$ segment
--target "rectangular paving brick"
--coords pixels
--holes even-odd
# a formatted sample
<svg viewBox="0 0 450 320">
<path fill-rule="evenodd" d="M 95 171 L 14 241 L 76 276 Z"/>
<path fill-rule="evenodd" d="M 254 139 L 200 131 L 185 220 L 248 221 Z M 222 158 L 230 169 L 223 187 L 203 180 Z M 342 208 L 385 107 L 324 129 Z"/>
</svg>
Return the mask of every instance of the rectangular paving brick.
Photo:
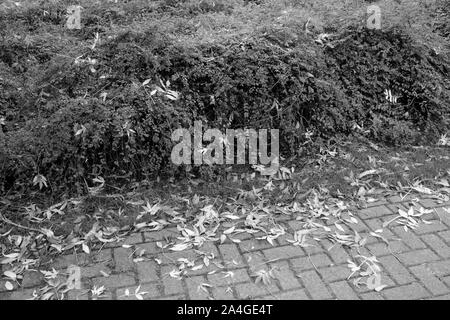
<svg viewBox="0 0 450 320">
<path fill-rule="evenodd" d="M 78 289 L 74 289 L 67 292 L 67 299 L 70 300 L 89 300 L 89 290 Z"/>
<path fill-rule="evenodd" d="M 65 255 L 57 257 L 52 265 L 53 268 L 58 269 L 64 269 L 71 265 L 79 265 L 77 266 L 85 265 L 89 263 L 89 259 L 87 254 L 83 253 L 73 253 L 75 254 Z"/>
<path fill-rule="evenodd" d="M 332 290 L 338 299 L 339 300 L 359 300 L 358 296 L 350 286 L 347 281 L 339 281 L 341 282 L 330 283 L 329 285 Z"/>
<path fill-rule="evenodd" d="M 270 294 L 274 294 L 280 290 L 276 287 L 272 280 L 272 284 L 266 285 L 259 283 L 258 285 L 252 282 L 238 284 L 235 286 L 238 296 L 242 299 L 250 299 L 261 296 Z"/>
<path fill-rule="evenodd" d="M 106 289 L 110 290 L 126 286 L 130 286 L 135 284 L 135 280 L 133 276 L 129 275 L 130 274 L 120 273 L 122 274 L 111 275 L 108 277 L 104 277 L 94 278 L 92 279 L 93 285 L 98 286 L 96 287 L 105 286 Z"/>
<path fill-rule="evenodd" d="M 169 275 L 172 270 L 177 268 L 173 266 L 164 266 L 166 267 L 162 267 L 161 271 L 163 286 L 165 296 L 166 295 L 171 295 L 181 293 L 183 292 L 182 280 L 174 278 Z"/>
<path fill-rule="evenodd" d="M 325 285 L 316 272 L 313 270 L 311 271 L 300 272 L 300 277 L 306 289 L 313 299 L 331 299 L 332 297 Z"/>
<path fill-rule="evenodd" d="M 110 267 L 112 262 L 108 262 L 104 261 L 106 262 L 97 263 L 86 267 L 81 267 L 81 276 L 84 278 L 98 277 L 102 275 L 101 271 L 108 273 L 106 274 L 111 274 L 112 269 Z"/>
<path fill-rule="evenodd" d="M 450 245 L 450 230 L 446 231 L 443 231 L 438 233 L 438 234 L 446 243 Z"/>
<path fill-rule="evenodd" d="M 242 252 L 248 252 L 258 250 L 271 248 L 273 247 L 268 241 L 264 240 L 263 240 L 249 239 L 251 240 L 246 240 L 240 243 L 239 246 Z"/>
<path fill-rule="evenodd" d="M 237 247 L 235 244 L 221 244 L 223 245 L 219 245 L 219 250 L 222 255 L 226 267 L 231 268 L 229 267 L 236 268 L 243 267 L 244 265 L 245 264 Z"/>
<path fill-rule="evenodd" d="M 144 283 L 158 280 L 157 270 L 157 266 L 155 262 L 153 261 L 143 261 L 137 263 L 137 267 L 138 279 L 140 283 Z"/>
<path fill-rule="evenodd" d="M 153 298 L 158 297 L 161 295 L 156 284 L 140 284 L 140 287 L 138 292 L 146 292 L 145 294 L 141 295 L 144 300 L 149 300 Z M 135 286 L 121 288 L 116 290 L 116 294 L 117 300 L 139 300 L 134 293 L 138 287 L 137 285 Z M 128 289 L 129 294 L 127 297 L 126 293 L 126 290 Z"/>
<path fill-rule="evenodd" d="M 435 295 L 440 295 L 448 293 L 450 291 L 445 284 L 441 281 L 435 276 L 433 274 L 432 270 L 424 266 L 416 266 L 410 268 L 411 272 L 415 275 L 426 288 Z"/>
<path fill-rule="evenodd" d="M 383 205 L 383 206 L 372 207 L 365 209 L 361 210 L 358 212 L 358 216 L 362 219 L 368 219 L 381 217 L 389 215 L 392 215 L 393 212 Z"/>
<path fill-rule="evenodd" d="M 450 300 L 450 294 L 445 295 L 431 298 L 431 300 L 442 300 L 446 301 Z"/>
<path fill-rule="evenodd" d="M 310 299 L 307 295 L 305 290 L 303 289 L 297 289 L 297 290 L 281 292 L 281 293 L 274 294 L 274 296 L 271 295 L 263 297 L 263 299 L 273 300 L 275 295 L 276 300 L 277 299 L 284 300 L 310 300 Z"/>
<path fill-rule="evenodd" d="M 274 267 L 273 272 L 276 277 L 278 280 L 283 290 L 287 290 L 301 287 L 301 285 L 294 273 L 291 269 L 287 261 L 278 261 L 280 262 L 272 263 L 271 266 Z"/>
<path fill-rule="evenodd" d="M 334 266 L 326 268 L 323 268 L 319 269 L 320 274 L 321 273 L 323 280 L 327 283 L 343 280 L 347 279 L 348 277 L 351 273 L 350 269 L 345 265 L 341 265 L 339 266 Z"/>
<path fill-rule="evenodd" d="M 444 208 L 435 208 L 436 212 L 439 217 L 439 219 L 443 221 L 449 228 L 450 226 L 450 213 L 444 210 Z M 450 206 L 446 208 L 446 209 L 450 209 Z"/>
<path fill-rule="evenodd" d="M 403 265 L 393 256 L 384 256 L 386 257 L 382 257 L 378 258 L 382 265 L 384 267 L 397 283 L 401 285 L 413 282 L 415 281 L 415 279 Z"/>
<path fill-rule="evenodd" d="M 268 270 L 268 266 L 267 261 L 261 251 L 256 251 L 254 252 L 244 254 L 244 259 L 247 263 L 248 264 L 250 269 L 248 272 L 253 273 L 259 270 Z"/>
<path fill-rule="evenodd" d="M 114 249 L 113 254 L 114 254 L 115 268 L 116 271 L 119 272 L 129 271 L 133 269 L 134 265 L 132 256 L 130 256 L 132 252 L 130 249 L 120 247 Z"/>
<path fill-rule="evenodd" d="M 417 236 L 412 232 L 410 230 L 406 231 L 401 227 L 396 227 L 394 228 L 393 229 L 394 233 L 398 235 L 405 243 L 408 246 L 413 249 L 422 249 L 426 248 L 426 244 Z"/>
<path fill-rule="evenodd" d="M 383 290 L 382 292 L 384 296 L 388 299 L 393 300 L 414 300 L 423 299 L 429 297 L 429 293 L 418 283 L 414 283 L 406 285 L 397 287 Z"/>
<path fill-rule="evenodd" d="M 216 287 L 212 288 L 212 294 L 215 300 L 235 300 L 234 293 L 234 289 L 230 287 Z"/>
<path fill-rule="evenodd" d="M 187 259 L 191 261 L 196 259 L 196 258 L 201 256 L 193 250 L 195 249 L 188 249 L 181 251 L 166 251 L 167 249 L 162 253 L 158 254 L 157 256 L 162 262 L 162 264 L 169 264 L 178 263 L 178 259 L 182 258 Z"/>
<path fill-rule="evenodd" d="M 208 282 L 215 286 L 229 286 L 235 283 L 247 282 L 251 282 L 252 281 L 246 269 L 238 269 L 236 270 L 235 270 L 219 272 L 207 276 L 208 280 Z"/>
<path fill-rule="evenodd" d="M 343 247 L 339 244 L 335 244 L 333 245 L 330 241 L 326 240 L 325 239 L 322 243 L 322 244 L 324 248 L 335 264 L 339 264 L 346 263 L 346 261 L 351 258 L 350 257 Z"/>
<path fill-rule="evenodd" d="M 146 232 L 142 235 L 144 235 L 144 240 L 147 241 L 162 241 L 166 239 L 166 238 L 171 239 L 176 239 L 176 237 L 180 236 L 180 232 L 175 228 L 166 228 L 158 231 L 154 231 Z"/>
<path fill-rule="evenodd" d="M 408 251 L 411 250 L 401 241 L 389 241 L 389 246 L 384 242 L 379 242 L 368 245 L 367 246 L 367 247 L 373 255 L 379 257 L 387 255 L 395 254 Z"/>
<path fill-rule="evenodd" d="M 432 270 L 433 274 L 439 277 L 446 276 L 450 275 L 450 260 L 443 260 L 445 261 L 441 261 L 430 263 L 428 265 L 429 269 Z"/>
<path fill-rule="evenodd" d="M 38 271 L 28 270 L 26 270 L 23 275 L 22 286 L 22 287 L 27 288 L 38 286 L 44 282 L 44 277 L 42 273 Z"/>
<path fill-rule="evenodd" d="M 143 242 L 143 235 L 140 233 L 134 233 L 126 237 L 126 238 L 122 243 L 121 241 L 120 245 L 126 244 L 124 245 L 131 245 L 138 244 Z"/>
<path fill-rule="evenodd" d="M 418 228 L 414 230 L 414 234 L 415 233 L 419 235 L 430 233 L 433 233 L 441 231 L 448 230 L 448 226 L 447 226 L 439 221 L 440 220 L 430 220 L 431 224 L 426 224 L 422 223 Z"/>
<path fill-rule="evenodd" d="M 428 235 L 424 235 L 421 237 L 423 241 L 442 257 L 445 258 L 450 258 L 450 247 L 442 240 L 437 235 L 433 234 L 426 234 Z"/>
<path fill-rule="evenodd" d="M 368 292 L 360 295 L 360 297 L 364 300 L 384 300 L 384 299 L 381 294 L 382 293 L 376 292 Z"/>
<path fill-rule="evenodd" d="M 439 257 L 429 249 L 425 249 L 423 250 L 419 250 L 402 253 L 397 255 L 401 262 L 409 266 L 414 265 L 416 265 L 428 262 L 439 260 Z"/>
<path fill-rule="evenodd" d="M 321 253 L 322 254 L 312 255 L 308 257 L 303 257 L 289 260 L 291 264 L 294 271 L 301 271 L 308 270 L 316 268 L 327 267 L 331 266 L 333 264 L 329 257 L 325 254 Z"/>
<path fill-rule="evenodd" d="M 305 256 L 305 252 L 303 251 L 301 247 L 297 246 L 289 245 L 288 246 L 284 246 L 272 248 L 264 250 L 263 251 L 264 254 L 268 260 L 279 259 L 284 259 L 302 256 Z"/>
<path fill-rule="evenodd" d="M 204 287 L 207 291 L 202 290 L 199 286 L 204 283 L 208 283 L 204 277 L 202 276 L 197 276 L 193 277 L 187 278 L 185 280 L 188 290 L 189 296 L 191 300 L 203 300 L 208 299 L 209 295 L 210 297 L 211 288 L 205 287 Z"/>
<path fill-rule="evenodd" d="M 308 242 L 309 246 L 304 247 L 303 250 L 305 251 L 306 255 L 313 255 L 325 252 L 325 251 L 322 247 L 319 242 L 309 240 Z"/>
<path fill-rule="evenodd" d="M 437 205 L 437 203 L 432 199 L 421 199 L 420 201 L 420 205 L 421 205 L 426 208 L 430 208 L 438 206 Z"/>
</svg>

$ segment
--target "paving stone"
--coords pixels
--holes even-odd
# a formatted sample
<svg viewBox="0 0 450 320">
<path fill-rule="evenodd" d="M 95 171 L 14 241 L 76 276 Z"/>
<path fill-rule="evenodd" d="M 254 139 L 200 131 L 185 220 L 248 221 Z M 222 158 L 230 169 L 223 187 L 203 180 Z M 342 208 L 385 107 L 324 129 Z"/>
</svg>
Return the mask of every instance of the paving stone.
<svg viewBox="0 0 450 320">
<path fill-rule="evenodd" d="M 327 241 L 323 241 L 323 245 L 324 249 L 328 252 L 328 254 L 332 259 L 335 264 L 339 264 L 346 263 L 349 258 L 350 260 L 350 257 L 343 247 L 341 245 L 337 244 L 333 245 L 330 241 L 326 240 Z"/>
<path fill-rule="evenodd" d="M 445 240 L 446 243 L 450 245 L 450 230 L 446 231 L 443 231 L 438 233 L 439 236 L 444 240 Z"/>
<path fill-rule="evenodd" d="M 204 283 L 208 283 L 204 277 L 202 276 L 196 276 L 194 277 L 186 278 L 186 283 L 188 290 L 190 299 L 193 300 L 204 300 L 209 298 L 211 288 L 204 287 L 206 288 L 208 292 L 206 292 L 198 287 Z"/>
<path fill-rule="evenodd" d="M 271 263 L 271 265 L 274 269 L 273 268 L 273 272 L 276 278 L 279 282 L 283 290 L 287 290 L 301 287 L 301 285 L 294 273 L 290 268 L 290 267 L 287 261 L 278 261 L 280 262 Z"/>
<path fill-rule="evenodd" d="M 373 244 L 367 245 L 368 248 L 372 254 L 378 257 L 405 252 L 411 250 L 401 241 L 389 241 L 389 246 L 384 242 L 378 242 Z"/>
<path fill-rule="evenodd" d="M 428 208 L 432 208 L 437 206 L 438 204 L 434 200 L 430 199 L 420 199 L 420 203 L 423 207 Z"/>
<path fill-rule="evenodd" d="M 218 258 L 219 256 L 219 252 L 217 246 L 212 242 L 205 242 L 201 247 L 196 250 L 198 250 L 204 252 L 209 255 L 209 254 L 213 254 L 215 258 Z"/>
<path fill-rule="evenodd" d="M 182 280 L 176 279 L 172 277 L 169 275 L 172 270 L 176 268 L 172 266 L 167 266 L 162 268 L 161 272 L 163 285 L 164 293 L 165 295 L 169 295 L 181 293 L 183 292 Z"/>
<path fill-rule="evenodd" d="M 155 262 L 151 261 L 143 261 L 138 263 L 137 264 L 137 270 L 139 282 L 142 283 L 154 281 L 158 280 L 157 270 L 157 266 Z"/>
<path fill-rule="evenodd" d="M 79 266 L 87 264 L 89 263 L 88 255 L 84 253 L 76 253 L 78 254 L 72 253 L 74 254 L 60 256 L 56 258 L 56 259 L 52 265 L 53 268 L 58 269 L 64 269 L 71 265 L 77 265 Z"/>
<path fill-rule="evenodd" d="M 407 195 L 401 196 L 396 195 L 394 196 L 388 197 L 387 200 L 392 203 L 394 203 L 405 202 L 410 201 L 415 198 L 415 197 L 411 195 Z"/>
<path fill-rule="evenodd" d="M 242 299 L 250 299 L 261 296 L 269 294 L 273 294 L 279 291 L 279 290 L 274 283 L 268 284 L 270 285 L 265 285 L 261 283 L 257 285 L 256 283 L 250 282 L 251 283 L 246 283 L 238 284 L 235 286 L 238 296 Z"/>
<path fill-rule="evenodd" d="M 131 254 L 132 254 L 132 250 L 120 247 L 114 249 L 114 251 L 115 271 L 120 272 L 124 272 L 129 271 L 133 269 L 134 265 Z"/>
<path fill-rule="evenodd" d="M 448 230 L 448 226 L 447 226 L 443 223 L 442 223 L 438 220 L 430 220 L 431 224 L 421 224 L 418 228 L 414 230 L 414 234 L 415 233 L 419 235 L 430 233 L 433 233 L 441 231 Z"/>
<path fill-rule="evenodd" d="M 316 272 L 317 271 L 311 270 L 313 271 L 305 271 L 300 273 L 300 277 L 306 289 L 309 293 L 313 299 L 331 299 L 332 297 L 325 285 Z"/>
<path fill-rule="evenodd" d="M 393 216 L 388 216 L 382 219 L 381 218 L 377 218 L 368 220 L 365 221 L 371 232 L 379 229 L 383 229 L 383 233 L 381 235 L 386 238 L 388 239 L 392 239 L 396 237 L 396 235 L 386 228 L 383 228 L 383 222 L 388 221 L 394 217 L 396 215 L 391 215 Z M 367 236 L 369 240 L 373 238 L 370 234 Z M 379 241 L 378 238 L 377 241 Z"/>
<path fill-rule="evenodd" d="M 230 287 L 215 287 L 213 288 L 212 289 L 212 294 L 215 300 L 233 300 L 237 299 L 234 296 L 234 289 Z"/>
<path fill-rule="evenodd" d="M 382 265 L 394 279 L 397 283 L 401 285 L 413 282 L 415 281 L 415 279 L 403 265 L 393 256 L 384 256 L 386 257 L 382 257 L 378 258 Z"/>
<path fill-rule="evenodd" d="M 293 220 L 288 222 L 289 227 L 294 231 L 300 230 L 305 228 L 303 226 L 304 222 L 296 220 Z"/>
<path fill-rule="evenodd" d="M 249 267 L 249 273 L 253 273 L 257 271 L 262 270 L 268 271 L 268 266 L 267 261 L 262 253 L 263 252 L 256 251 L 255 252 L 244 254 L 244 258 L 247 263 Z"/>
<path fill-rule="evenodd" d="M 445 284 L 446 282 L 446 284 L 450 289 L 450 276 L 446 276 L 448 277 L 443 277 L 442 280 Z"/>
<path fill-rule="evenodd" d="M 24 272 L 22 284 L 23 287 L 26 288 L 34 287 L 38 286 L 44 282 L 44 277 L 42 273 L 38 271 L 35 271 L 29 270 Z"/>
<path fill-rule="evenodd" d="M 247 252 L 264 249 L 270 248 L 274 247 L 268 242 L 269 241 L 263 240 L 249 239 L 251 240 L 246 240 L 240 243 L 239 246 L 242 252 Z"/>
<path fill-rule="evenodd" d="M 330 283 L 329 285 L 332 290 L 338 299 L 339 300 L 359 300 L 358 296 L 357 295 L 347 282 L 348 281 L 339 281 L 341 282 Z"/>
<path fill-rule="evenodd" d="M 135 293 L 135 291 L 139 286 L 139 292 L 146 292 L 146 294 L 141 295 L 144 300 L 149 300 L 153 298 L 158 297 L 161 295 L 156 284 L 141 284 L 138 286 L 134 286 L 121 288 L 117 289 L 116 294 L 117 299 L 120 300 L 139 300 L 134 293 Z M 126 290 L 128 290 L 129 294 L 127 297 L 126 293 Z"/>
<path fill-rule="evenodd" d="M 102 271 L 108 274 L 111 274 L 113 267 L 113 262 L 111 253 L 111 249 L 105 249 L 97 254 L 91 257 L 91 261 L 88 266 L 81 267 L 81 276 L 84 278 L 88 278 L 102 276 L 101 270 Z"/>
<path fill-rule="evenodd" d="M 325 251 L 322 247 L 319 242 L 310 240 L 306 242 L 311 245 L 310 246 L 304 247 L 303 250 L 305 251 L 306 255 L 313 255 L 325 252 Z"/>
<path fill-rule="evenodd" d="M 158 254 L 156 257 L 162 261 L 162 264 L 171 264 L 178 263 L 177 261 L 182 258 L 185 259 L 189 259 L 187 260 L 192 261 L 202 256 L 199 255 L 199 254 L 194 251 L 194 249 L 187 249 L 189 250 L 177 251 L 166 251 L 168 252 Z"/>
<path fill-rule="evenodd" d="M 303 251 L 301 247 L 289 245 L 290 246 L 284 246 L 272 248 L 264 250 L 263 251 L 263 252 L 265 256 L 268 260 L 279 259 L 284 259 L 302 256 L 305 256 L 305 252 Z"/>
<path fill-rule="evenodd" d="M 446 301 L 450 300 L 450 294 L 445 295 L 431 298 L 431 300 L 442 300 Z"/>
<path fill-rule="evenodd" d="M 33 296 L 34 289 L 21 289 L 11 292 L 8 298 L 10 300 L 29 300 L 34 297 Z"/>
<path fill-rule="evenodd" d="M 136 253 L 136 254 L 140 255 L 141 251 L 144 250 L 145 250 L 143 254 L 145 256 L 149 256 L 156 255 L 160 253 L 161 249 L 156 246 L 156 242 L 145 242 L 147 243 L 142 243 L 138 244 L 135 246 L 137 250 Z"/>
<path fill-rule="evenodd" d="M 262 299 L 273 300 L 274 298 L 282 300 L 310 300 L 310 299 L 307 295 L 305 290 L 303 289 L 296 289 L 298 290 L 289 291 L 285 292 L 277 293 L 273 295 L 269 295 L 262 298 Z"/>
<path fill-rule="evenodd" d="M 143 234 L 145 242 L 150 241 L 162 241 L 166 239 L 166 238 L 171 239 L 176 239 L 176 237 L 180 236 L 180 232 L 175 228 L 166 228 L 158 231 L 144 232 L 144 234 Z"/>
<path fill-rule="evenodd" d="M 393 212 L 390 210 L 385 206 L 380 206 L 376 207 L 372 207 L 365 209 L 363 209 L 358 212 L 358 216 L 362 219 L 368 219 L 386 216 L 388 215 L 392 215 Z"/>
<path fill-rule="evenodd" d="M 418 283 L 414 283 L 389 289 L 385 289 L 382 291 L 384 296 L 391 300 L 414 300 L 421 299 L 429 297 L 429 293 Z"/>
<path fill-rule="evenodd" d="M 426 248 L 426 244 L 417 236 L 412 232 L 410 231 L 406 231 L 401 227 L 396 227 L 394 228 L 393 229 L 394 233 L 398 235 L 405 243 L 408 246 L 413 249 L 422 249 Z"/>
<path fill-rule="evenodd" d="M 397 255 L 401 262 L 406 265 L 408 266 L 415 265 L 427 262 L 431 262 L 434 261 L 439 260 L 439 257 L 430 250 L 429 249 L 425 249 L 423 250 L 419 250 L 402 253 Z"/>
<path fill-rule="evenodd" d="M 426 288 L 435 295 L 440 295 L 450 292 L 449 288 L 435 276 L 433 274 L 432 270 L 427 267 L 422 265 L 423 266 L 416 266 L 410 268 L 411 272 L 415 275 Z"/>
<path fill-rule="evenodd" d="M 219 250 L 222 255 L 224 262 L 228 268 L 237 268 L 242 267 L 244 266 L 244 262 L 241 257 L 241 255 L 237 248 L 238 247 L 234 244 L 221 244 L 223 245 L 219 245 Z"/>
<path fill-rule="evenodd" d="M 444 210 L 444 208 L 435 208 L 436 212 L 439 217 L 439 219 L 443 221 L 449 228 L 450 226 L 450 213 Z M 449 209 L 450 207 L 450 203 L 447 208 L 445 209 Z"/>
<path fill-rule="evenodd" d="M 126 238 L 122 243 L 121 241 L 120 245 L 132 245 L 139 244 L 143 242 L 143 235 L 140 233 L 134 233 L 126 237 Z"/>
<path fill-rule="evenodd" d="M 442 260 L 444 261 L 440 261 L 431 263 L 428 264 L 429 269 L 432 270 L 433 274 L 437 276 L 437 277 L 441 277 L 450 275 L 450 260 Z"/>
<path fill-rule="evenodd" d="M 312 255 L 308 257 L 303 257 L 294 259 L 290 259 L 291 264 L 295 272 L 296 271 L 302 271 L 307 270 L 314 269 L 314 267 L 318 268 L 331 266 L 333 264 L 329 257 L 325 254 L 321 253 L 322 254 Z"/>
<path fill-rule="evenodd" d="M 437 235 L 433 234 L 428 234 L 421 237 L 424 242 L 442 257 L 445 258 L 450 258 L 450 247 L 444 243 L 444 241 L 440 239 Z"/>
<path fill-rule="evenodd" d="M 68 291 L 67 295 L 67 299 L 70 300 L 89 300 L 89 290 L 81 289 L 76 289 Z"/>
<path fill-rule="evenodd" d="M 376 292 L 368 292 L 360 295 L 360 297 L 364 300 L 384 300 L 384 299 L 380 293 Z"/>
<path fill-rule="evenodd" d="M 223 286 L 223 287 L 232 285 L 236 283 L 248 282 L 252 281 L 246 269 L 237 269 L 237 270 L 217 272 L 218 273 L 208 275 L 207 277 L 209 283 L 219 286 Z"/>
<path fill-rule="evenodd" d="M 183 294 L 179 294 L 177 295 L 167 296 L 158 298 L 155 300 L 187 300 L 186 296 Z"/>
<path fill-rule="evenodd" d="M 348 277 L 351 273 L 350 269 L 345 265 L 346 266 L 340 265 L 342 266 L 334 266 L 327 268 L 323 268 L 319 269 L 319 271 L 322 276 L 323 280 L 327 283 L 343 280 L 347 279 Z"/>
<path fill-rule="evenodd" d="M 94 278 L 92 279 L 93 285 L 94 285 L 98 287 L 103 286 L 107 289 L 112 290 L 110 289 L 118 288 L 126 286 L 130 286 L 135 284 L 135 279 L 131 275 L 123 273 L 119 274 L 111 275 L 108 277 L 104 277 Z"/>
</svg>

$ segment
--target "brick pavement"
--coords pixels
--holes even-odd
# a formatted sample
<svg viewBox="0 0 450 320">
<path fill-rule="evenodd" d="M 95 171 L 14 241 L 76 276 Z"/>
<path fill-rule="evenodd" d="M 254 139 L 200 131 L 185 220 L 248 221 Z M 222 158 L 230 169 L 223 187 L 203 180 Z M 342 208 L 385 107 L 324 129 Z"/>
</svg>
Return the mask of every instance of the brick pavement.
<svg viewBox="0 0 450 320">
<path fill-rule="evenodd" d="M 133 292 L 140 285 L 140 291 L 145 291 L 144 299 L 341 299 L 450 299 L 450 215 L 442 207 L 450 207 L 450 203 L 439 204 L 430 199 L 425 199 L 419 202 L 424 207 L 437 209 L 428 218 L 433 224 L 422 225 L 416 230 L 405 231 L 401 226 L 390 225 L 384 233 L 390 240 L 389 248 L 381 241 L 368 241 L 365 247 L 368 253 L 376 255 L 382 267 L 382 283 L 388 286 L 379 292 L 371 291 L 364 287 L 357 287 L 349 277 L 350 271 L 346 261 L 356 253 L 351 250 L 338 245 L 329 250 L 332 243 L 326 240 L 316 243 L 316 247 L 304 248 L 293 246 L 285 241 L 286 237 L 278 238 L 272 247 L 267 241 L 257 240 L 251 236 L 243 235 L 241 243 L 226 242 L 222 244 L 209 242 L 198 249 L 205 253 L 201 255 L 192 249 L 179 252 L 171 252 L 158 247 L 157 242 L 169 237 L 179 236 L 177 229 L 171 228 L 159 231 L 133 234 L 122 243 L 113 243 L 89 255 L 77 253 L 60 257 L 50 266 L 64 271 L 67 266 L 74 264 L 81 267 L 82 289 L 69 291 L 67 299 L 92 299 L 91 289 L 95 286 L 106 286 L 105 295 L 99 299 L 137 299 L 134 295 L 126 296 L 126 290 Z M 373 231 L 386 221 L 394 216 L 397 208 L 402 206 L 402 198 L 390 197 L 360 211 L 354 215 L 361 220 L 357 232 Z M 26 272 L 22 287 L 10 292 L 5 291 L 3 280 L 0 280 L 0 299 L 25 299 L 31 297 L 33 290 L 42 285 L 42 275 L 37 272 Z M 181 258 L 201 260 L 205 255 L 214 256 L 209 265 L 179 276 L 172 272 L 177 270 L 176 260 Z M 259 270 L 273 270 L 274 279 L 268 285 L 256 284 L 251 274 Z M 282 221 L 292 235 L 299 221 Z"/>
</svg>

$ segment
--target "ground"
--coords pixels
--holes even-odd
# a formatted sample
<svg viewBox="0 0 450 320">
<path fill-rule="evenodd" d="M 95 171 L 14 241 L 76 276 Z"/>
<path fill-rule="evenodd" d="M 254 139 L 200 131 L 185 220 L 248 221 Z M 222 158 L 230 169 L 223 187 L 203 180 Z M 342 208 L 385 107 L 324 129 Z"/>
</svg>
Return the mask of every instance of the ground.
<svg viewBox="0 0 450 320">
<path fill-rule="evenodd" d="M 357 248 L 363 256 L 376 256 L 381 266 L 381 283 L 387 286 L 378 292 L 355 284 L 355 275 L 348 279 L 351 274 L 348 263 L 354 260 L 356 250 L 332 244 L 329 240 L 308 241 L 312 246 L 295 246 L 287 241 L 302 224 L 291 215 L 283 215 L 278 218 L 279 223 L 286 227 L 286 234 L 274 240 L 272 246 L 267 240 L 258 240 L 249 233 L 236 234 L 233 238 L 236 242 L 227 240 L 223 243 L 208 241 L 196 249 L 177 251 L 160 248 L 165 239 L 180 236 L 180 231 L 170 227 L 159 231 L 132 233 L 121 241 L 105 245 L 102 249 L 89 254 L 77 252 L 60 256 L 46 267 L 64 273 L 71 264 L 81 267 L 81 283 L 79 288 L 67 292 L 65 299 L 171 299 L 446 299 L 450 299 L 450 211 L 444 209 L 450 206 L 450 201 L 443 202 L 429 197 L 391 196 L 374 202 L 365 208 L 355 211 L 358 222 L 351 227 L 363 236 L 382 227 L 383 223 L 395 217 L 399 208 L 406 209 L 410 204 L 430 210 L 424 223 L 414 230 L 406 230 L 401 226 L 388 225 L 381 234 L 389 240 L 389 247 L 379 239 L 369 236 L 363 248 Z M 29 270 L 25 273 L 21 289 L 8 292 L 0 281 L 0 299 L 29 299 L 45 283 L 43 273 Z M 187 259 L 184 269 L 179 268 L 181 258 Z M 259 271 L 262 281 L 255 283 Z M 94 291 L 100 287 L 101 294 L 97 296 Z M 205 257 L 209 258 L 209 265 L 205 266 Z M 266 281 L 262 272 L 267 271 Z M 197 262 L 190 265 L 188 260 Z M 185 275 L 180 270 L 188 271 Z"/>
</svg>

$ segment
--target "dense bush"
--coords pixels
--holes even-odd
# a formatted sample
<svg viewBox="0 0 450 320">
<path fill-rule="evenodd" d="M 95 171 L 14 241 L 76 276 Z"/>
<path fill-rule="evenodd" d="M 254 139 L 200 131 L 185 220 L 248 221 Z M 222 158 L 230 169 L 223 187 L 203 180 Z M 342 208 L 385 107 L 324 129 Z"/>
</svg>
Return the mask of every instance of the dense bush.
<svg viewBox="0 0 450 320">
<path fill-rule="evenodd" d="M 202 33 L 202 41 L 193 41 L 190 36 L 201 28 L 192 22 L 187 26 L 175 18 L 169 21 L 173 34 L 167 32 L 167 26 L 151 22 L 134 31 L 123 31 L 102 35 L 102 40 L 92 49 L 92 35 L 103 30 L 108 23 L 129 23 L 131 15 L 114 7 L 102 11 L 98 3 L 84 21 L 86 29 L 71 31 L 62 43 L 47 34 L 38 34 L 35 38 L 15 37 L 3 32 L 4 41 L 0 46 L 0 115 L 6 118 L 0 134 L 0 175 L 4 178 L 0 183 L 2 193 L 12 188 L 30 188 L 34 175 L 41 174 L 47 178 L 52 191 L 58 191 L 66 186 L 76 192 L 83 192 L 95 176 L 126 176 L 138 179 L 163 174 L 173 174 L 176 169 L 169 160 L 173 144 L 170 139 L 172 131 L 179 127 L 190 127 L 194 120 L 201 120 L 210 128 L 280 128 L 281 150 L 287 156 L 296 154 L 307 130 L 314 131 L 319 137 L 328 138 L 338 134 L 360 133 L 390 144 L 435 142 L 439 135 L 449 129 L 450 98 L 449 65 L 445 58 L 423 45 L 418 44 L 400 29 L 381 31 L 351 28 L 334 35 L 329 42 L 322 45 L 314 41 L 318 34 L 305 34 L 297 22 L 290 25 L 262 25 L 244 36 L 239 34 L 211 40 Z M 231 12 L 232 6 L 223 1 L 163 1 L 162 6 L 168 7 L 173 16 L 212 15 L 219 21 Z M 160 95 L 151 95 L 152 85 L 170 80 L 170 89 L 180 92 L 180 99 L 175 102 Z M 28 24 L 39 27 L 57 24 L 60 10 L 50 9 L 53 18 L 36 17 L 36 21 Z M 387 88 L 400 97 L 396 104 L 388 102 L 383 94 Z M 150 9 L 137 4 L 132 12 L 137 15 L 145 8 L 156 13 L 163 7 Z M 148 79 L 148 86 L 141 85 Z"/>
</svg>

